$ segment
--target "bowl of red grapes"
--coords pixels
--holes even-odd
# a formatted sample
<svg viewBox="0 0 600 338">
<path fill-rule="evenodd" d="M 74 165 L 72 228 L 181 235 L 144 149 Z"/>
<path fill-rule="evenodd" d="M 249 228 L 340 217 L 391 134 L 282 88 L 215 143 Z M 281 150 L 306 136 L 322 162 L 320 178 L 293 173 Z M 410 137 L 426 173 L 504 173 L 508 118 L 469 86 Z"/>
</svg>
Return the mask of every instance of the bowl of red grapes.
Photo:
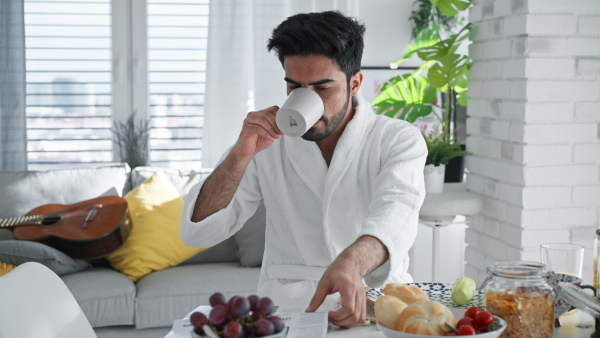
<svg viewBox="0 0 600 338">
<path fill-rule="evenodd" d="M 233 296 L 228 301 L 222 293 L 216 292 L 209 297 L 209 302 L 212 308 L 208 317 L 201 312 L 195 312 L 191 314 L 190 321 L 193 327 L 190 335 L 195 338 L 203 337 L 242 338 L 255 338 L 262 337 L 275 338 L 284 337 L 286 330 L 284 322 L 282 318 L 273 315 L 275 308 L 273 301 L 268 297 L 259 297 L 256 295 L 251 295 L 247 297 L 239 296 Z"/>
</svg>

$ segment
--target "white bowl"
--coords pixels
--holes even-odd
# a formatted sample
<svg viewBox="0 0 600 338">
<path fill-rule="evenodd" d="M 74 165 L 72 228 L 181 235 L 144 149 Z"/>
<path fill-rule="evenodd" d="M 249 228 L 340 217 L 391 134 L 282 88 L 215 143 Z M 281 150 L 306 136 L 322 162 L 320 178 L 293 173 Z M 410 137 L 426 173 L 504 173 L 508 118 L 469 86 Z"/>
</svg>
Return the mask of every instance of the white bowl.
<svg viewBox="0 0 600 338">
<path fill-rule="evenodd" d="M 429 338 L 432 336 L 414 334 L 406 333 L 386 328 L 381 325 L 377 322 L 377 328 L 382 331 L 387 338 Z M 472 337 L 481 338 L 496 338 L 500 336 L 507 326 L 506 322 L 500 317 L 494 316 L 495 320 L 502 325 L 496 330 L 485 333 L 476 334 Z M 450 310 L 456 315 L 454 309 Z M 461 318 L 464 316 L 455 316 L 457 318 Z M 461 312 L 464 314 L 464 311 Z"/>
</svg>

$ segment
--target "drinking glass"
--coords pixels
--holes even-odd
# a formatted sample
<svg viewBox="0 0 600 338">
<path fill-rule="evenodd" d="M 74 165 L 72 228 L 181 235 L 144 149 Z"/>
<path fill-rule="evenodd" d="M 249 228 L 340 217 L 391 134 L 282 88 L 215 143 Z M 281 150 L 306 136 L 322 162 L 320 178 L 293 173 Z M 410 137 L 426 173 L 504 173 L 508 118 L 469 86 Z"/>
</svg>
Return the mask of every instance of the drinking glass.
<svg viewBox="0 0 600 338">
<path fill-rule="evenodd" d="M 567 274 L 582 278 L 582 272 L 584 252 L 584 246 L 570 243 L 548 243 L 540 245 L 542 263 L 545 263 L 547 269 L 559 273 Z"/>
<path fill-rule="evenodd" d="M 570 243 L 548 243 L 540 245 L 541 257 L 542 263 L 544 263 L 547 269 L 555 272 L 556 273 L 561 273 L 582 278 L 582 272 L 584 252 L 584 246 Z M 568 315 L 574 314 L 577 310 L 573 310 L 566 313 Z"/>
</svg>

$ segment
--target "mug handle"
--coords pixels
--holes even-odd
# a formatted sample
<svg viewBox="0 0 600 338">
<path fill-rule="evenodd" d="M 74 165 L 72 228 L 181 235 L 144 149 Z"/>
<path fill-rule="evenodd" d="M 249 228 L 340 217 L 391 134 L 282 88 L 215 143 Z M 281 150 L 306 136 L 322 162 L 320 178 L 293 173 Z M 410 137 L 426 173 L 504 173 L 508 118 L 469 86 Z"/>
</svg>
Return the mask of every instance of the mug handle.
<svg viewBox="0 0 600 338">
<path fill-rule="evenodd" d="M 593 291 L 594 297 L 597 297 L 597 290 L 594 286 L 590 285 L 579 285 L 579 288 L 584 289 L 589 289 Z M 576 307 L 572 306 L 571 307 L 568 311 L 570 311 L 576 309 Z"/>
</svg>

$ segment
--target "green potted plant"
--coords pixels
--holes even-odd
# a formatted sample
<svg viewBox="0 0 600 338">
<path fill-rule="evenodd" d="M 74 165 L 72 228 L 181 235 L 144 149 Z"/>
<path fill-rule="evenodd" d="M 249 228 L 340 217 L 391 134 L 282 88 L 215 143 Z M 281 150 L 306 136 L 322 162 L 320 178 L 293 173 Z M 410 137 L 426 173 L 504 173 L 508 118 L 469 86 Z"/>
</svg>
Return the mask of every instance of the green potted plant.
<svg viewBox="0 0 600 338">
<path fill-rule="evenodd" d="M 429 24 L 419 23 L 422 27 L 405 51 L 404 55 L 389 66 L 393 69 L 397 68 L 400 64 L 416 55 L 422 60 L 423 64 L 412 73 L 394 77 L 381 86 L 379 95 L 374 99 L 373 106 L 376 113 L 414 123 L 418 118 L 433 114 L 437 121 L 434 127 L 423 132 L 430 155 L 427 159 L 425 171 L 426 179 L 426 188 L 429 193 L 442 192 L 444 178 L 445 166 L 451 159 L 471 154 L 463 150 L 457 137 L 454 120 L 457 105 L 466 106 L 468 100 L 467 93 L 468 75 L 472 60 L 467 56 L 459 53 L 458 48 L 467 38 L 471 28 L 470 24 L 465 25 L 455 34 L 448 34 L 444 28 L 453 25 L 440 25 L 440 16 L 455 18 L 457 14 L 467 9 L 471 4 L 471 0 L 430 0 Z M 417 17 L 422 21 L 427 18 L 422 12 L 423 7 L 419 7 L 421 12 Z M 441 103 L 437 99 L 437 93 L 443 93 L 445 98 Z M 417 4 L 423 5 L 423 0 L 417 0 Z M 438 175 L 431 179 L 430 175 Z M 437 186 L 432 186 L 435 181 Z"/>
</svg>

